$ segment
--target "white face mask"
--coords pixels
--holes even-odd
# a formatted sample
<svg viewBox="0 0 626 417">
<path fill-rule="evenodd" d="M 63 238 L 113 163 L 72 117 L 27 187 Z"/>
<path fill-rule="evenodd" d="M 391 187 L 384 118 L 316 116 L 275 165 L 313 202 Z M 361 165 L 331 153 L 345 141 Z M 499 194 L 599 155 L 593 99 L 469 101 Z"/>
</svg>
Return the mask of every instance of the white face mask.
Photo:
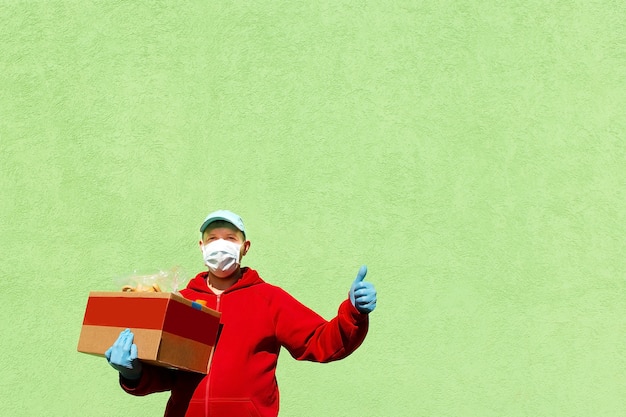
<svg viewBox="0 0 626 417">
<path fill-rule="evenodd" d="M 222 239 L 218 239 L 203 246 L 202 250 L 205 263 L 214 275 L 220 277 L 226 277 L 230 275 L 238 268 L 241 244 L 236 243 Z"/>
</svg>

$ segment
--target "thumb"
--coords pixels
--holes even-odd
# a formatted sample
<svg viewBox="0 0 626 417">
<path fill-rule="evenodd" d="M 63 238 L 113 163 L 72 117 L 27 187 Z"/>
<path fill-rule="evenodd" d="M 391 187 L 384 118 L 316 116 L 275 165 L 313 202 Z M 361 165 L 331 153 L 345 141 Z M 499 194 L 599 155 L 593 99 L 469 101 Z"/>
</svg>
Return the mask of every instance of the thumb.
<svg viewBox="0 0 626 417">
<path fill-rule="evenodd" d="M 363 281 L 367 273 L 367 267 L 368 266 L 364 265 L 362 266 L 361 266 L 356 277 L 354 281 L 354 285 Z"/>
<path fill-rule="evenodd" d="M 131 361 L 137 359 L 138 357 L 138 350 L 136 344 L 133 343 L 131 346 L 130 351 L 130 359 Z"/>
</svg>

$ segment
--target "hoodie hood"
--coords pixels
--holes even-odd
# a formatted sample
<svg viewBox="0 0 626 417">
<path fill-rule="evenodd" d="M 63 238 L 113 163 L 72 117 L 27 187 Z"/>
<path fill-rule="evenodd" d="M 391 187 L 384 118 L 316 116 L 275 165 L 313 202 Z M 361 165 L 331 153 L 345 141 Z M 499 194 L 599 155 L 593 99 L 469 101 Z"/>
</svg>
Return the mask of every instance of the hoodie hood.
<svg viewBox="0 0 626 417">
<path fill-rule="evenodd" d="M 229 288 L 224 291 L 225 293 L 263 283 L 265 283 L 255 270 L 248 267 L 241 267 L 242 277 Z M 208 287 L 207 282 L 208 271 L 205 271 L 198 274 L 189 282 L 186 288 L 197 292 L 213 294 L 213 291 Z"/>
</svg>

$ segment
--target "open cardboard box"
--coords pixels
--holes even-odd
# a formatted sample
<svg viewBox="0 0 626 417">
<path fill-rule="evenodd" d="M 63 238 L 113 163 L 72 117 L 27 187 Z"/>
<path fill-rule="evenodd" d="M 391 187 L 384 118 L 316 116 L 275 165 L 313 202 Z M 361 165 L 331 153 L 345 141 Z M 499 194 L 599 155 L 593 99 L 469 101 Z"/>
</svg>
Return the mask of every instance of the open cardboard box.
<svg viewBox="0 0 626 417">
<path fill-rule="evenodd" d="M 80 352 L 102 356 L 113 344 L 124 329 L 130 328 L 134 335 L 134 342 L 137 346 L 139 359 L 151 364 L 203 373 L 208 373 L 219 330 L 220 313 L 173 293 L 155 292 L 90 292 L 85 312 L 77 349 Z"/>
</svg>

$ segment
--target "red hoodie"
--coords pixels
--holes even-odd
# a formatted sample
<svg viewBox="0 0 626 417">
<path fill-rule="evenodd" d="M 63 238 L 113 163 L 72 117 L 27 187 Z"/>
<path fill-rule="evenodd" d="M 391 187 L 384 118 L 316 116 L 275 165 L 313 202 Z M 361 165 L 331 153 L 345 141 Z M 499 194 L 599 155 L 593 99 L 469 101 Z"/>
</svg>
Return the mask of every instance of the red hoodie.
<svg viewBox="0 0 626 417">
<path fill-rule="evenodd" d="M 222 327 L 213 357 L 209 374 L 205 375 L 144 365 L 141 379 L 137 382 L 120 380 L 123 390 L 135 396 L 170 390 L 171 394 L 164 417 L 277 417 L 279 408 L 279 394 L 275 373 L 280 347 L 284 346 L 295 359 L 319 362 L 328 362 L 341 359 L 349 355 L 363 342 L 368 330 L 368 316 L 358 312 L 348 299 L 340 305 L 337 317 L 328 321 L 298 301 L 282 289 L 264 282 L 255 270 L 242 267 L 243 277 L 220 295 L 213 293 L 206 284 L 207 272 L 199 273 L 180 294 L 191 300 L 207 300 L 207 307 L 222 312 L 221 321 Z"/>
</svg>

